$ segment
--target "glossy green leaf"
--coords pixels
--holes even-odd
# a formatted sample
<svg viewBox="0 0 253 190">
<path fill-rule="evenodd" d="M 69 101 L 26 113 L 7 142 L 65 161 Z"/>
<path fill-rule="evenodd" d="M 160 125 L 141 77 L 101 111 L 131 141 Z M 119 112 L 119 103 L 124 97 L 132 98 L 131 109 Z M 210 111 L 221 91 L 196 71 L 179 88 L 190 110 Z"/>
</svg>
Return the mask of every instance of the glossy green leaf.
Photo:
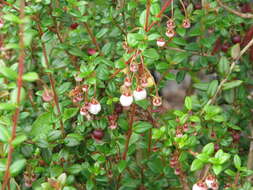
<svg viewBox="0 0 253 190">
<path fill-rule="evenodd" d="M 23 75 L 23 80 L 25 81 L 32 82 L 38 80 L 39 78 L 38 74 L 35 72 L 30 72 Z"/>
<path fill-rule="evenodd" d="M 209 85 L 207 91 L 207 93 L 209 96 L 210 97 L 214 96 L 215 92 L 216 93 L 218 86 L 218 81 L 217 80 L 213 80 Z"/>
<path fill-rule="evenodd" d="M 196 159 L 192 162 L 191 167 L 191 171 L 195 171 L 200 170 L 203 166 L 204 164 L 201 160 L 197 159 Z"/>
<path fill-rule="evenodd" d="M 26 160 L 25 159 L 21 159 L 19 160 L 18 160 L 12 163 L 10 167 L 10 172 L 12 176 L 15 176 L 21 172 L 21 170 L 25 167 L 26 163 Z"/>
<path fill-rule="evenodd" d="M 226 57 L 222 56 L 220 60 L 218 65 L 218 69 L 219 73 L 221 73 L 224 77 L 229 71 L 229 62 Z"/>
<path fill-rule="evenodd" d="M 18 89 L 19 88 L 16 88 L 13 90 L 12 91 L 10 96 L 12 97 L 10 97 L 12 104 L 17 104 Z M 20 100 L 21 104 L 25 102 L 24 101 L 26 100 L 26 92 L 24 88 L 22 86 L 20 93 Z"/>
<path fill-rule="evenodd" d="M 4 142 L 8 142 L 10 140 L 11 136 L 10 131 L 5 127 L 1 125 L 0 126 L 0 141 Z"/>
<path fill-rule="evenodd" d="M 117 165 L 117 166 L 119 173 L 122 173 L 125 168 L 126 168 L 127 164 L 128 163 L 124 160 L 121 160 Z"/>
<path fill-rule="evenodd" d="M 140 122 L 135 122 L 133 128 L 134 132 L 137 133 L 143 133 L 147 131 L 151 128 L 152 128 L 152 125 L 150 123 L 146 122 L 138 121 Z"/>
<path fill-rule="evenodd" d="M 214 144 L 213 143 L 209 143 L 203 147 L 202 152 L 208 155 L 209 155 L 213 154 L 214 150 Z"/>
<path fill-rule="evenodd" d="M 215 174 L 215 175 L 219 175 L 221 173 L 222 169 L 223 169 L 221 165 L 213 165 L 212 168 Z"/>
<path fill-rule="evenodd" d="M 239 86 L 244 82 L 240 80 L 233 80 L 235 81 L 228 82 L 223 85 L 223 89 L 226 90 L 234 88 Z"/>
<path fill-rule="evenodd" d="M 239 156 L 237 155 L 235 155 L 234 158 L 234 164 L 237 169 L 240 170 L 241 166 L 241 160 Z"/>
<path fill-rule="evenodd" d="M 1 74 L 5 77 L 11 80 L 16 80 L 18 76 L 18 75 L 15 71 L 10 68 L 3 66 L 1 66 L 0 69 L 0 74 Z"/>
<path fill-rule="evenodd" d="M 46 112 L 44 113 L 43 113 L 37 117 L 37 118 L 32 125 L 31 135 L 38 136 L 47 134 L 52 128 L 51 121 L 52 123 L 52 113 L 50 112 Z"/>
<path fill-rule="evenodd" d="M 156 60 L 158 60 L 160 56 L 159 55 L 156 49 L 152 48 L 148 49 L 146 49 L 143 53 L 143 55 L 144 57 Z"/>
<path fill-rule="evenodd" d="M 240 55 L 240 44 L 238 43 L 234 45 L 231 49 L 231 56 L 233 59 L 237 59 Z"/>
<path fill-rule="evenodd" d="M 65 121 L 75 116 L 77 113 L 79 109 L 77 108 L 68 108 L 64 110 L 63 117 L 63 121 Z"/>
<path fill-rule="evenodd" d="M 12 141 L 12 143 L 14 147 L 21 144 L 22 143 L 26 140 L 27 140 L 27 136 L 23 134 L 22 135 L 18 135 L 15 139 L 15 140 Z"/>
<path fill-rule="evenodd" d="M 188 95 L 185 99 L 185 103 L 184 104 L 187 109 L 187 110 L 191 110 L 192 108 L 192 102 L 191 97 L 188 97 Z"/>
<path fill-rule="evenodd" d="M 15 110 L 17 106 L 16 104 L 10 103 L 0 103 L 0 110 L 11 111 L 11 110 Z"/>
</svg>

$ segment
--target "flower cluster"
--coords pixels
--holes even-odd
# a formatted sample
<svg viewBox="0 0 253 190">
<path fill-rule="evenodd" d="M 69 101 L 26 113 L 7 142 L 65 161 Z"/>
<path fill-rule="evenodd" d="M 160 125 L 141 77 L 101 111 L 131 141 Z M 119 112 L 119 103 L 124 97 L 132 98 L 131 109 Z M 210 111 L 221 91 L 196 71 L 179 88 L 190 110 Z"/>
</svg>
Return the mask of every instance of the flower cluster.
<svg viewBox="0 0 253 190">
<path fill-rule="evenodd" d="M 178 125 L 176 129 L 176 137 L 182 137 L 184 134 L 185 133 L 189 131 L 189 130 L 195 126 L 195 123 L 193 122 L 189 122 L 191 123 L 186 123 L 182 125 Z M 194 135 L 195 135 L 196 137 L 197 133 L 196 131 L 191 134 Z M 175 120 L 178 122 L 179 122 L 179 119 Z"/>
<path fill-rule="evenodd" d="M 32 184 L 35 180 L 36 182 L 37 177 L 36 174 L 32 173 L 30 173 L 26 171 L 26 173 L 25 171 L 23 175 L 24 179 L 24 182 L 25 186 L 30 188 L 31 186 L 32 188 Z"/>
<path fill-rule="evenodd" d="M 210 174 L 204 179 L 206 180 L 201 180 L 195 184 L 193 186 L 192 190 L 209 190 L 207 189 L 218 190 L 219 188 L 219 184 L 215 176 Z"/>
<path fill-rule="evenodd" d="M 127 71 L 126 76 L 124 80 L 124 84 L 121 87 L 121 91 L 120 102 L 123 107 L 127 107 L 131 105 L 135 99 L 135 101 L 138 101 L 143 100 L 147 98 L 147 88 L 154 86 L 155 86 L 156 90 L 156 94 L 157 95 L 153 96 L 152 102 L 154 106 L 159 106 L 163 103 L 161 99 L 158 95 L 157 89 L 153 77 L 149 71 L 146 67 L 143 62 L 143 58 L 141 55 L 139 56 L 141 61 L 139 64 L 137 61 L 136 55 L 135 54 L 128 67 L 126 73 Z"/>
<path fill-rule="evenodd" d="M 89 86 L 86 84 L 82 84 L 84 85 L 79 85 L 74 88 L 74 89 L 70 91 L 69 95 L 72 99 L 73 103 L 76 103 L 84 101 L 84 103 L 81 107 L 80 110 L 80 114 L 86 117 L 87 120 L 91 120 L 91 115 L 89 114 L 96 115 L 101 111 L 101 105 L 98 100 L 93 97 L 89 100 L 88 97 L 88 92 Z M 83 81 L 76 78 L 78 77 L 75 77 L 76 81 L 80 82 Z"/>
<path fill-rule="evenodd" d="M 175 152 L 172 156 L 170 160 L 170 167 L 174 169 L 175 169 L 175 175 L 180 175 L 181 171 L 181 169 L 179 161 L 179 156 L 178 152 Z"/>
<path fill-rule="evenodd" d="M 167 26 L 165 35 L 169 38 L 173 38 L 174 37 L 176 33 L 175 30 L 176 26 L 175 22 L 173 18 L 169 18 L 166 24 L 166 26 Z M 186 16 L 182 23 L 182 27 L 187 29 L 191 27 L 191 23 L 189 18 L 187 17 Z M 165 40 L 163 39 L 165 38 L 159 38 L 157 41 L 157 46 L 160 47 L 164 47 L 166 44 Z"/>
</svg>

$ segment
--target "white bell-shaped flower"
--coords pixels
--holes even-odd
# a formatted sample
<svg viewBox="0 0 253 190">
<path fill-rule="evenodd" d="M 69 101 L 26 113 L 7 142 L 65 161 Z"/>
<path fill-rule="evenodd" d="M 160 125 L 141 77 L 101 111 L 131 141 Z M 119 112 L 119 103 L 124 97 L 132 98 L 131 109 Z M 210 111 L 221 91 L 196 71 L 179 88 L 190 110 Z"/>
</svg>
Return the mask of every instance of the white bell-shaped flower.
<svg viewBox="0 0 253 190">
<path fill-rule="evenodd" d="M 207 190 L 208 188 L 205 183 L 201 182 L 197 182 L 199 183 L 194 184 L 192 188 L 192 190 Z"/>
<path fill-rule="evenodd" d="M 131 93 L 123 93 L 120 98 L 120 102 L 122 106 L 126 107 L 130 106 L 133 102 L 133 97 Z"/>
<path fill-rule="evenodd" d="M 208 188 L 212 188 L 212 184 L 216 182 L 216 178 L 214 176 L 210 175 L 208 175 L 205 180 L 205 182 Z"/>
<path fill-rule="evenodd" d="M 157 40 L 157 46 L 160 47 L 164 47 L 166 43 L 164 39 L 162 38 L 161 38 Z"/>
<path fill-rule="evenodd" d="M 138 87 L 135 91 L 134 89 L 133 95 L 135 100 L 137 101 L 141 100 L 146 99 L 147 95 L 147 93 L 146 89 L 140 88 Z"/>
<path fill-rule="evenodd" d="M 96 99 L 92 99 L 92 100 L 89 105 L 88 110 L 91 114 L 95 115 L 99 113 L 101 110 L 101 105 Z"/>
</svg>

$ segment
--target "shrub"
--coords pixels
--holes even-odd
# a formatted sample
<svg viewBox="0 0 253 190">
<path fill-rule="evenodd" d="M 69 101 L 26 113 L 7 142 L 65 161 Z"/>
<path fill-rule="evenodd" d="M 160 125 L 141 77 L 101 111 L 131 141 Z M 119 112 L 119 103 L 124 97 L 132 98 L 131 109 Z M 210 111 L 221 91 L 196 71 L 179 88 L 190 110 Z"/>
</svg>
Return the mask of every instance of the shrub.
<svg viewBox="0 0 253 190">
<path fill-rule="evenodd" d="M 253 36 L 251 4 L 245 0 L 235 1 L 210 0 L 196 1 L 181 0 L 177 1 L 139 0 L 84 1 L 70 0 L 18 0 L 1 0 L 0 23 L 0 101 L 0 175 L 2 189 L 69 190 L 137 189 L 141 190 L 162 189 L 204 190 L 211 189 L 236 189 L 247 190 L 251 189 L 251 178 L 253 174 L 252 112 L 253 108 L 252 93 L 252 84 Z M 185 96 L 176 107 L 167 107 L 165 95 L 162 90 L 173 91 L 175 98 L 179 98 L 182 91 Z M 170 81 L 178 83 L 171 87 L 166 84 Z M 180 92 L 175 89 L 180 83 L 183 88 Z M 189 85 L 182 85 L 187 80 Z"/>
</svg>

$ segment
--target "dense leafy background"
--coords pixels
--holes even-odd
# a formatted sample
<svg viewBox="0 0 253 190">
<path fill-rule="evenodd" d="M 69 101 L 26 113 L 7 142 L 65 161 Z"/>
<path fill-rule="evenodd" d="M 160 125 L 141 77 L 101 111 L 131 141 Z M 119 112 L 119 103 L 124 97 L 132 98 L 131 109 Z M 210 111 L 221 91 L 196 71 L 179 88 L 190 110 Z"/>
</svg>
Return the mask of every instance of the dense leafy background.
<svg viewBox="0 0 253 190">
<path fill-rule="evenodd" d="M 61 189 L 68 190 L 95 189 L 99 190 L 106 189 L 186 189 L 184 178 L 189 188 L 203 177 L 203 171 L 208 171 L 217 177 L 222 190 L 227 183 L 235 189 L 249 190 L 251 186 L 247 176 L 252 176 L 253 156 L 250 147 L 252 130 L 252 48 L 238 60 L 238 54 L 253 37 L 252 18 L 244 18 L 224 9 L 215 0 L 203 0 L 202 4 L 197 0 L 183 1 L 192 26 L 186 30 L 182 25 L 185 16 L 180 1 L 175 0 L 173 5 L 176 35 L 171 39 L 166 36 L 166 23 L 171 14 L 171 6 L 168 7 L 161 18 L 156 18 L 164 3 L 156 0 L 151 1 L 149 24 L 158 21 L 147 33 L 144 29 L 146 18 L 146 0 L 113 0 L 109 1 L 99 0 L 86 1 L 68 0 L 26 0 L 25 19 L 20 20 L 18 10 L 20 1 L 8 0 L 9 5 L 1 4 L 0 18 L 4 25 L 0 29 L 0 158 L 0 179 L 3 179 L 8 152 L 8 145 L 11 138 L 12 117 L 16 108 L 19 44 L 19 23 L 25 23 L 24 41 L 25 45 L 25 69 L 21 96 L 20 113 L 16 137 L 12 143 L 14 147 L 13 160 L 10 168 L 11 176 L 10 185 L 12 189 L 28 189 L 27 182 L 33 181 L 31 189 Z M 124 69 L 128 67 L 127 62 L 136 50 L 143 57 L 146 67 L 152 72 L 161 73 L 156 82 L 159 90 L 166 88 L 167 81 L 175 81 L 179 84 L 184 82 L 187 75 L 191 77 L 190 85 L 185 89 L 187 97 L 179 103 L 184 105 L 179 109 L 167 109 L 164 104 L 160 109 L 152 106 L 152 96 L 156 95 L 154 86 L 148 87 L 148 99 L 133 103 L 137 106 L 117 112 L 118 104 L 121 93 L 120 89 L 125 77 Z M 95 96 L 102 106 L 101 112 L 90 120 L 80 114 L 79 110 L 83 103 L 73 103 L 69 92 L 82 83 L 89 85 L 88 100 Z M 251 14 L 250 5 L 247 0 L 225 0 L 221 3 L 239 12 Z M 42 96 L 47 89 L 51 89 L 54 80 L 61 115 L 54 101 L 44 102 Z M 176 155 L 179 160 L 180 175 L 176 175 L 170 164 L 171 158 Z M 116 113 L 118 127 L 114 130 L 110 129 L 108 116 Z M 104 133 L 102 140 L 93 139 L 92 132 L 96 129 L 102 129 Z M 131 133 L 126 159 L 122 158 L 129 133 Z M 165 38 L 166 47 L 156 47 L 158 38 Z M 182 137 L 178 134 L 182 127 L 186 129 Z M 82 82 L 75 82 L 76 75 L 82 78 Z M 62 137 L 61 120 L 66 134 Z M 131 123 L 133 119 L 133 130 L 129 130 Z M 234 36 L 241 37 L 235 43 Z M 90 55 L 91 47 L 95 54 Z"/>
</svg>

